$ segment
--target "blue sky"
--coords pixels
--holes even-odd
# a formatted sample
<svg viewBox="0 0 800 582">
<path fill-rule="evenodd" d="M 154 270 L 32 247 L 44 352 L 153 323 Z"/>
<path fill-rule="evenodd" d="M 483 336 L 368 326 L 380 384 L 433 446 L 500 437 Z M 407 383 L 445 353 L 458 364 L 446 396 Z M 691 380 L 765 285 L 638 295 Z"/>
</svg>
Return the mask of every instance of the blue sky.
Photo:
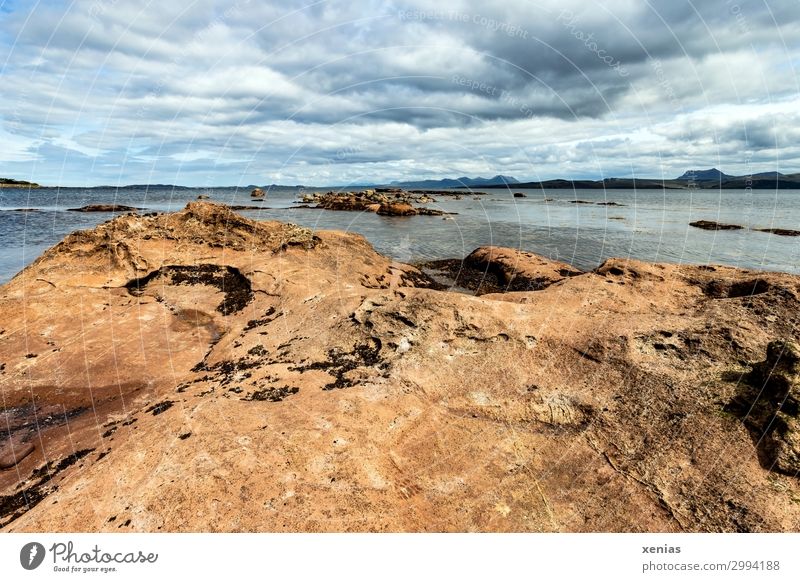
<svg viewBox="0 0 800 582">
<path fill-rule="evenodd" d="M 523 179 L 619 176 L 675 177 L 689 168 L 718 167 L 733 175 L 764 171 L 800 172 L 799 12 L 796 0 L 694 2 L 674 1 L 534 2 L 525 0 L 424 2 L 418 1 L 219 2 L 208 0 L 174 3 L 117 0 L 0 2 L 0 87 L 0 176 L 64 185 L 171 183 L 191 185 L 338 184 L 500 173 Z"/>
</svg>

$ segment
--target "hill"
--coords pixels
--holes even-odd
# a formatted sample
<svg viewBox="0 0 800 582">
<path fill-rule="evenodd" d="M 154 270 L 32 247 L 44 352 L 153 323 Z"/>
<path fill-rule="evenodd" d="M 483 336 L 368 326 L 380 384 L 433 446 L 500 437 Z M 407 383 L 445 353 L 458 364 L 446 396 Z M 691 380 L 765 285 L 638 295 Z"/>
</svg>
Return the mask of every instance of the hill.
<svg viewBox="0 0 800 582">
<path fill-rule="evenodd" d="M 40 188 L 39 184 L 31 182 L 6 178 L 0 178 L 0 188 Z"/>
</svg>

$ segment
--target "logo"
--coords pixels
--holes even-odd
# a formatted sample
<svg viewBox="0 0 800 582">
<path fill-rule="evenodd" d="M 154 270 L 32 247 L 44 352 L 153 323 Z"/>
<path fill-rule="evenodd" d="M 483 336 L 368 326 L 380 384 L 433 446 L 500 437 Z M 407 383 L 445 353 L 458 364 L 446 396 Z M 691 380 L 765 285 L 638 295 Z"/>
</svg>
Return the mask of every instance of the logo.
<svg viewBox="0 0 800 582">
<path fill-rule="evenodd" d="M 20 562 L 23 568 L 27 570 L 33 570 L 39 567 L 42 563 L 45 557 L 45 549 L 43 545 L 37 542 L 30 542 L 23 546 L 20 552 Z"/>
</svg>

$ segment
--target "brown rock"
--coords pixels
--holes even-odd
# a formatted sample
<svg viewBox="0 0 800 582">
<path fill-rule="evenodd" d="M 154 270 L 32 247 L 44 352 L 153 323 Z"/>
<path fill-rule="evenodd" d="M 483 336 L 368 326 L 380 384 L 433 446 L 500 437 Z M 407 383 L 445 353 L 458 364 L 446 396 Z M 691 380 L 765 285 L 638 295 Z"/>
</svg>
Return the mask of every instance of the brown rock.
<svg viewBox="0 0 800 582">
<path fill-rule="evenodd" d="M 554 261 L 535 254 L 505 247 L 488 246 L 478 248 L 465 258 L 464 262 L 468 267 L 490 273 L 496 276 L 499 282 L 507 291 L 540 290 L 566 278 L 581 274 L 581 272 L 570 265 L 558 261 Z"/>
<path fill-rule="evenodd" d="M 770 341 L 795 337 L 800 277 L 714 266 L 661 265 L 615 258 L 589 274 L 511 249 L 484 250 L 475 257 L 511 279 L 560 280 L 540 290 L 474 296 L 444 291 L 420 270 L 379 255 L 362 236 L 249 220 L 220 205 L 194 202 L 181 212 L 154 216 L 122 215 L 89 231 L 73 233 L 0 289 L 0 370 L 4 401 L 0 422 L 19 436 L 37 430 L 43 446 L 13 470 L 0 471 L 0 530 L 9 531 L 800 531 L 800 506 L 795 501 L 796 477 L 772 473 L 794 466 L 795 418 L 783 409 L 787 431 L 772 433 L 774 448 L 759 450 L 747 413 L 729 413 L 738 397 L 752 409 L 752 396 L 743 392 L 741 361 L 762 361 Z"/>
<path fill-rule="evenodd" d="M 251 191 L 251 197 L 254 198 L 259 198 L 263 199 L 265 197 L 265 193 L 263 189 L 259 188 L 256 188 Z"/>
<path fill-rule="evenodd" d="M 391 216 L 412 216 L 417 214 L 417 211 L 408 203 L 399 202 L 397 203 L 382 203 L 376 213 L 380 215 Z"/>
</svg>

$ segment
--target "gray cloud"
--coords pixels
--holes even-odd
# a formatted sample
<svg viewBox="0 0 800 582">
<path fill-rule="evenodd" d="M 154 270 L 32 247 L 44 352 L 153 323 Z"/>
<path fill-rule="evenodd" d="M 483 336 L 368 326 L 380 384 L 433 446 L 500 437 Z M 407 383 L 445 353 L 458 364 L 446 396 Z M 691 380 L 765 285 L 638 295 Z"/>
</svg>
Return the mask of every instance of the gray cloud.
<svg viewBox="0 0 800 582">
<path fill-rule="evenodd" d="M 0 157 L 6 174 L 50 183 L 140 182 L 142 173 L 155 181 L 242 183 L 278 181 L 316 183 L 500 172 L 524 178 L 645 174 L 672 175 L 711 160 L 732 174 L 741 170 L 746 151 L 766 170 L 797 163 L 798 63 L 800 44 L 794 30 L 800 17 L 793 0 L 708 3 L 659 0 L 642 3 L 562 1 L 535 3 L 524 0 L 444 2 L 400 1 L 318 2 L 300 10 L 293 2 L 197 0 L 189 6 L 116 0 L 77 0 L 70 5 L 36 4 L 6 13 L 0 40 L 4 95 L 0 136 L 6 146 Z"/>
</svg>

